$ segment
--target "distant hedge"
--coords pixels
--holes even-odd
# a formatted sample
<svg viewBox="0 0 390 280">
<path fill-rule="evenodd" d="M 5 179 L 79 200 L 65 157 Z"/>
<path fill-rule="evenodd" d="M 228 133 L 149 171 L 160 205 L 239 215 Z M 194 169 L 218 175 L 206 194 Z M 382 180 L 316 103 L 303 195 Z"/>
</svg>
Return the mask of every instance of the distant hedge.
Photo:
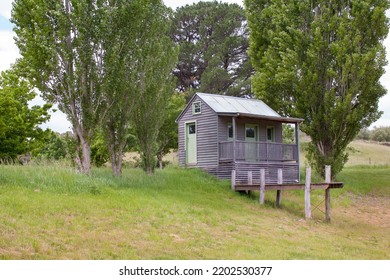
<svg viewBox="0 0 390 280">
<path fill-rule="evenodd" d="M 379 142 L 390 142 L 390 127 L 379 127 L 377 128 L 375 127 L 371 130 L 367 128 L 362 129 L 357 136 L 357 139 L 364 140 L 369 140 Z"/>
</svg>

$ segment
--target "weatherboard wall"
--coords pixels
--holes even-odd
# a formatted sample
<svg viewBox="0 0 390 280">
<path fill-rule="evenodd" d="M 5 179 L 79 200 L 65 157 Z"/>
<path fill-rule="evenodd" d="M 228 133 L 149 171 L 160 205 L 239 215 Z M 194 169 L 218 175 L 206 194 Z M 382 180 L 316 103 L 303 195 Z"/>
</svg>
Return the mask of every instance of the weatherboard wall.
<svg viewBox="0 0 390 280">
<path fill-rule="evenodd" d="M 178 158 L 180 166 L 186 166 L 186 148 L 185 144 L 186 130 L 186 124 L 192 122 L 196 122 L 196 134 L 197 156 L 197 162 L 196 166 L 203 167 L 218 166 L 218 116 L 206 103 L 197 96 L 195 96 L 188 105 L 178 120 L 178 131 L 179 135 L 178 144 Z M 201 102 L 201 114 L 193 114 L 192 109 L 192 104 L 195 102 Z"/>
<path fill-rule="evenodd" d="M 253 124 L 258 126 L 258 141 L 262 142 L 266 142 L 266 131 L 267 127 L 275 127 L 275 143 L 282 143 L 282 123 L 280 122 L 264 120 L 251 118 L 241 117 L 236 118 L 237 138 L 236 140 L 245 141 L 245 124 Z M 232 117 L 219 116 L 218 121 L 218 141 L 228 141 L 228 125 L 232 123 Z"/>
</svg>

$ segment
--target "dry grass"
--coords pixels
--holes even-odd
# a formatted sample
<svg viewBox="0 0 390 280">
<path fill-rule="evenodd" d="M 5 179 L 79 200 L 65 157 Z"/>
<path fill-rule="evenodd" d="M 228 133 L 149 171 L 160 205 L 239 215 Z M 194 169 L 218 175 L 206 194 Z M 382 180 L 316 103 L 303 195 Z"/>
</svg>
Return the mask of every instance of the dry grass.
<svg viewBox="0 0 390 280">
<path fill-rule="evenodd" d="M 381 144 L 373 142 L 362 141 L 358 141 L 353 141 L 350 145 L 351 149 L 352 147 L 347 165 L 390 165 L 390 146 L 381 145 Z"/>
<path fill-rule="evenodd" d="M 137 165 L 140 159 L 140 156 L 138 152 L 126 152 L 123 159 L 125 163 L 129 163 L 132 167 L 132 165 Z M 172 151 L 163 157 L 163 161 L 164 161 L 170 164 L 177 165 L 178 165 L 178 163 L 177 152 L 174 150 L 170 150 Z"/>
<path fill-rule="evenodd" d="M 390 165 L 390 146 L 383 145 L 375 142 L 371 142 L 359 140 L 354 140 L 356 141 L 351 142 L 349 146 L 350 150 L 349 151 L 349 159 L 346 166 L 363 165 Z M 307 155 L 305 151 L 301 151 L 300 155 L 304 162 Z M 306 136 L 301 139 L 301 143 L 305 143 L 311 140 Z"/>
</svg>

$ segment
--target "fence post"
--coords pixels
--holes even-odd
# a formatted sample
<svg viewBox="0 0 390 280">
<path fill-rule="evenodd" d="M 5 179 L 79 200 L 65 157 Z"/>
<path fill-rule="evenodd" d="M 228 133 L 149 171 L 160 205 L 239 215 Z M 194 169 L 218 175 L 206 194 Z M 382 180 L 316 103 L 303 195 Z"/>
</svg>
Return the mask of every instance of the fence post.
<svg viewBox="0 0 390 280">
<path fill-rule="evenodd" d="M 232 170 L 231 173 L 231 188 L 234 192 L 235 191 L 236 179 L 236 170 Z"/>
<path fill-rule="evenodd" d="M 260 204 L 264 204 L 265 196 L 265 169 L 260 169 L 260 195 L 259 200 Z"/>
<path fill-rule="evenodd" d="M 330 195 L 330 188 L 328 185 L 328 187 L 325 191 L 325 214 L 326 220 L 327 222 L 331 222 L 331 214 Z M 326 167 L 325 165 L 325 183 L 330 183 L 331 181 L 331 166 L 327 165 Z"/>
<path fill-rule="evenodd" d="M 277 190 L 276 201 L 276 207 L 280 207 L 281 203 L 281 190 Z M 278 179 L 277 183 L 280 184 L 284 183 L 283 182 L 283 171 L 282 169 L 278 169 Z"/>
<path fill-rule="evenodd" d="M 306 169 L 306 173 L 305 190 L 305 219 L 311 219 L 311 200 L 310 195 L 311 195 L 310 191 L 311 187 L 311 167 L 307 167 Z"/>
</svg>

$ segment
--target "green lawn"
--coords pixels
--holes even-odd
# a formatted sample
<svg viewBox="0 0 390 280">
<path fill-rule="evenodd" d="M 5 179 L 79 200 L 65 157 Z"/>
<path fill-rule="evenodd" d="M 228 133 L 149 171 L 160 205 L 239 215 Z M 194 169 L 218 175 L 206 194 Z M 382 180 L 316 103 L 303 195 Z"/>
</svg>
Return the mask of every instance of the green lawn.
<svg viewBox="0 0 390 280">
<path fill-rule="evenodd" d="M 109 169 L 95 169 L 91 177 L 75 174 L 71 168 L 51 166 L 0 166 L 0 259 L 390 259 L 390 167 L 348 167 L 339 177 L 346 182 L 345 189 L 332 191 L 332 224 L 326 224 L 322 211 L 314 210 L 314 220 L 308 221 L 303 220 L 303 193 L 299 191 L 283 193 L 282 209 L 274 208 L 275 193 L 267 192 L 266 206 L 259 206 L 257 193 L 250 197 L 230 191 L 229 182 L 217 180 L 195 169 L 189 170 L 171 167 L 150 176 L 137 169 L 125 169 L 122 178 L 113 178 Z M 318 203 L 323 211 L 323 191 L 314 191 L 312 197 L 313 207 Z"/>
</svg>

